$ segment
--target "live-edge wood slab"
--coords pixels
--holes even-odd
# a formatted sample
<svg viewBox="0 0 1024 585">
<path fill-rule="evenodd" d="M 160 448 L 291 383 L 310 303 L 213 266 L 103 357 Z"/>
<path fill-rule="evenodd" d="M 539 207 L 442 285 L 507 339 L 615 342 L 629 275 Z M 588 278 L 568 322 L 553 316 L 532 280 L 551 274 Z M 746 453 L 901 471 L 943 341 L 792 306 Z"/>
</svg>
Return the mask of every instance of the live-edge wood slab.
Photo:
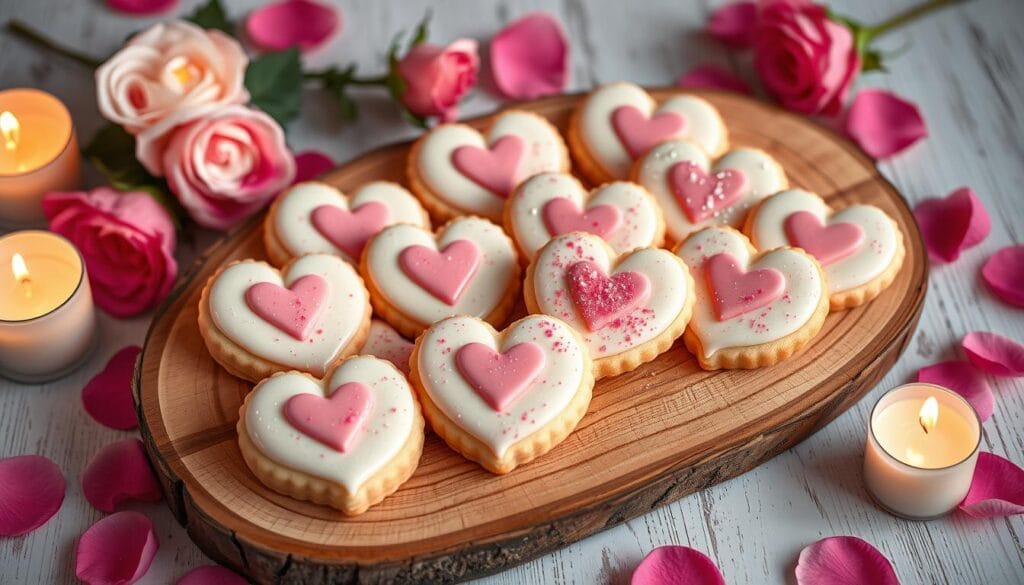
<svg viewBox="0 0 1024 585">
<path fill-rule="evenodd" d="M 225 373 L 207 353 L 195 323 L 201 286 L 220 265 L 238 258 L 264 257 L 258 220 L 243 226 L 207 251 L 167 301 L 152 324 L 136 372 L 134 389 L 141 433 L 171 509 L 205 553 L 260 583 L 448 583 L 490 573 L 521 563 L 748 470 L 799 442 L 859 400 L 889 370 L 908 342 L 921 312 L 927 283 L 926 256 L 913 218 L 904 200 L 857 148 L 831 131 L 781 109 L 736 94 L 698 90 L 721 111 L 734 146 L 762 147 L 782 163 L 793 186 L 817 192 L 834 208 L 862 202 L 877 205 L 897 220 L 906 237 L 907 257 L 893 285 L 869 306 L 830 315 L 821 333 L 798 356 L 773 367 L 750 371 L 703 372 L 681 344 L 634 372 L 598 382 L 589 412 L 573 435 L 546 456 L 499 478 L 468 462 L 429 433 L 418 471 L 399 491 L 360 517 L 345 518 L 332 509 L 284 497 L 262 486 L 244 465 L 234 431 L 240 404 L 252 386 Z M 403 181 L 407 142 L 372 151 L 329 173 L 324 179 L 347 191 L 376 178 Z M 517 105 L 545 115 L 563 130 L 578 96 L 558 96 Z M 653 90 L 659 100 L 676 90 Z M 468 122 L 480 127 L 489 121 L 485 116 Z"/>
</svg>

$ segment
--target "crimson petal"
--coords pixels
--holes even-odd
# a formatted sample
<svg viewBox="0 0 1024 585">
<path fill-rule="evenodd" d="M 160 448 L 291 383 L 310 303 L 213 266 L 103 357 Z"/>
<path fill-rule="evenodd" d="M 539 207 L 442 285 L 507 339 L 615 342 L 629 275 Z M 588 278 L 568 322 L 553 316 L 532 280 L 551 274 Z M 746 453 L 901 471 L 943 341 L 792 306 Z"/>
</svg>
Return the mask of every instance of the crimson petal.
<svg viewBox="0 0 1024 585">
<path fill-rule="evenodd" d="M 949 389 L 959 394 L 970 403 L 982 421 L 987 420 L 992 414 L 994 407 L 994 396 L 991 389 L 983 376 L 967 362 L 959 361 L 948 361 L 921 368 L 917 374 L 917 381 L 935 384 Z"/>
<path fill-rule="evenodd" d="M 656 547 L 643 559 L 632 575 L 631 585 L 725 585 L 725 581 L 714 562 L 705 554 L 690 547 L 674 545 Z"/>
<path fill-rule="evenodd" d="M 135 15 L 151 15 L 166 12 L 178 4 L 178 0 L 106 0 L 106 4 L 112 9 L 119 12 Z"/>
<path fill-rule="evenodd" d="M 899 585 L 899 581 L 889 560 L 877 549 L 865 540 L 851 536 L 835 536 L 820 540 L 801 550 L 795 572 L 797 585 Z"/>
<path fill-rule="evenodd" d="M 1024 470 L 1008 460 L 988 452 L 980 452 L 969 492 L 964 500 L 959 506 L 960 510 L 971 516 L 982 518 L 1006 516 L 1024 513 Z"/>
<path fill-rule="evenodd" d="M 298 183 L 314 179 L 335 167 L 335 163 L 331 157 L 324 153 L 310 150 L 295 155 L 296 172 L 294 183 Z"/>
<path fill-rule="evenodd" d="M 216 565 L 210 565 L 195 568 L 177 581 L 176 585 L 246 585 L 247 581 L 235 573 L 224 567 Z"/>
<path fill-rule="evenodd" d="M 86 467 L 82 480 L 82 487 L 85 497 L 95 508 L 108 513 L 113 512 L 121 502 L 126 500 L 159 501 L 162 497 L 159 485 L 151 469 L 142 442 L 136 438 L 128 438 L 110 444 L 99 450 Z"/>
<path fill-rule="evenodd" d="M 692 69 L 678 79 L 677 86 L 684 88 L 702 88 L 723 89 L 749 95 L 752 93 L 749 84 L 732 72 L 722 67 L 708 64 L 696 67 Z"/>
<path fill-rule="evenodd" d="M 60 508 L 64 499 L 66 483 L 60 468 L 51 460 L 45 457 L 36 455 L 23 455 L 0 459 L 0 536 L 15 536 L 28 533 L 45 524 Z"/>
<path fill-rule="evenodd" d="M 131 386 L 136 360 L 141 348 L 137 346 L 127 346 L 116 353 L 110 359 L 102 371 L 95 375 L 83 388 L 81 396 L 84 409 L 94 420 L 108 427 L 123 430 L 133 429 L 139 424 L 131 394 Z"/>
<path fill-rule="evenodd" d="M 962 251 L 977 245 L 987 237 L 991 230 L 991 220 L 981 200 L 970 187 L 961 187 L 943 198 L 931 198 L 920 202 L 914 209 L 914 215 L 919 227 L 931 260 L 937 262 L 952 262 L 958 259 Z M 1024 268 L 1024 253 L 1021 264 Z"/>
<path fill-rule="evenodd" d="M 253 43 L 265 50 L 278 51 L 297 46 L 303 51 L 314 49 L 328 40 L 341 27 L 341 18 L 339 10 L 331 6 L 310 0 L 282 0 L 264 6 L 253 11 L 246 20 L 246 32 Z"/>
<path fill-rule="evenodd" d="M 965 336 L 962 342 L 962 346 L 969 360 L 975 367 L 993 375 L 999 376 L 1014 377 L 1024 376 L 1024 344 L 1000 335 L 988 332 L 972 332 Z"/>
<path fill-rule="evenodd" d="M 871 156 L 876 159 L 884 159 L 905 150 L 928 134 L 925 122 L 916 105 L 886 91 L 878 89 L 864 89 L 857 94 L 849 110 L 845 126 L 847 134 Z"/>
<path fill-rule="evenodd" d="M 995 295 L 1007 303 L 1019 307 L 1024 307 L 1024 245 L 1004 247 L 991 256 L 985 263 L 982 269 L 982 276 L 985 282 Z"/>
<path fill-rule="evenodd" d="M 100 519 L 82 534 L 77 544 L 75 568 L 77 578 L 91 585 L 129 585 L 139 580 L 148 570 L 159 547 L 152 523 L 145 515 L 132 511 L 122 511 Z"/>
</svg>

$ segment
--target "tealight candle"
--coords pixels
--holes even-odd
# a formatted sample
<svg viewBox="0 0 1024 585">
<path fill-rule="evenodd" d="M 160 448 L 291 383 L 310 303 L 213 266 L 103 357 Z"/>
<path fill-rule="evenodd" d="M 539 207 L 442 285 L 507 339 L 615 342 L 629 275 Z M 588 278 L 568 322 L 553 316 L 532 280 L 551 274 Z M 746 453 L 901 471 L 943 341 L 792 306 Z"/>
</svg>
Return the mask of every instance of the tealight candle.
<svg viewBox="0 0 1024 585">
<path fill-rule="evenodd" d="M 95 333 L 95 312 L 85 266 L 77 249 L 65 238 L 49 232 L 32 230 L 11 233 L 0 238 L 0 374 L 19 381 L 40 382 L 60 377 L 83 362 L 93 345 Z"/>
<path fill-rule="evenodd" d="M 68 191 L 76 189 L 80 182 L 80 159 L 75 133 L 70 114 L 62 102 L 52 95 L 35 89 L 20 88 L 0 91 L 0 223 L 14 226 L 41 225 L 46 222 L 41 205 L 41 197 L 50 191 Z"/>
<path fill-rule="evenodd" d="M 880 506 L 897 515 L 911 519 L 929 519 L 949 513 L 962 501 L 969 491 L 976 463 L 981 436 L 981 424 L 976 412 L 964 398 L 945 388 L 927 383 L 913 383 L 896 388 L 882 397 L 875 406 L 870 417 L 864 465 L 865 482 L 868 490 Z"/>
</svg>

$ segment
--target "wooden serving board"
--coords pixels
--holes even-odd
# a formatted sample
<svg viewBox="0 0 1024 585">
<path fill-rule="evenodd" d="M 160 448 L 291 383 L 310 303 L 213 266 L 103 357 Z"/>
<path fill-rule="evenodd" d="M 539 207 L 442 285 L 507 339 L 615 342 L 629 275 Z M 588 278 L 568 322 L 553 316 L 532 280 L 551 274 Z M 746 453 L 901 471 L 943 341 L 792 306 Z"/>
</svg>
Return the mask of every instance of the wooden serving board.
<svg viewBox="0 0 1024 585">
<path fill-rule="evenodd" d="M 820 125 L 766 104 L 735 94 L 701 91 L 724 115 L 733 144 L 763 148 L 782 163 L 793 185 L 820 193 L 832 207 L 871 202 L 895 218 L 906 236 L 906 261 L 894 284 L 869 306 L 830 315 L 821 333 L 804 352 L 774 367 L 750 371 L 703 372 L 681 343 L 639 370 L 597 383 L 591 409 L 573 435 L 547 455 L 505 476 L 495 477 L 452 451 L 429 432 L 419 470 L 399 491 L 360 517 L 346 518 L 332 509 L 290 499 L 265 488 L 248 470 L 238 449 L 235 428 L 240 404 L 251 385 L 227 374 L 207 354 L 197 328 L 197 305 L 202 285 L 221 264 L 238 259 L 264 256 L 259 220 L 249 223 L 206 252 L 152 323 L 136 373 L 135 396 L 143 439 L 161 480 L 169 506 L 195 542 L 210 556 L 261 583 L 452 582 L 494 572 L 521 563 L 746 471 L 799 442 L 857 401 L 886 373 L 908 343 L 921 311 L 926 290 L 927 262 L 919 234 L 905 201 L 855 146 Z M 408 142 L 372 151 L 327 174 L 326 180 L 347 191 L 375 178 L 403 181 Z M 518 105 L 546 116 L 563 130 L 578 96 L 559 96 Z M 480 127 L 489 121 L 485 116 L 469 122 Z M 653 90 L 661 100 L 674 90 Z"/>
</svg>

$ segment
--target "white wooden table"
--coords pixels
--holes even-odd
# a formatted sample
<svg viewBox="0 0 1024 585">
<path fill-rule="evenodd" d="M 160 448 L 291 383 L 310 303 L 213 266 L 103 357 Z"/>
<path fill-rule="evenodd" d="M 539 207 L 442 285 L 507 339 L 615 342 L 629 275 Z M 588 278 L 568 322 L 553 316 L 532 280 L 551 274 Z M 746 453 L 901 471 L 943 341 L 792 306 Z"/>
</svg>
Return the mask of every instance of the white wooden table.
<svg viewBox="0 0 1024 585">
<path fill-rule="evenodd" d="M 977 521 L 960 515 L 927 523 L 906 522 L 882 513 L 868 501 L 860 474 L 867 412 L 882 391 L 909 380 L 920 366 L 957 356 L 958 339 L 971 330 L 990 330 L 1024 341 L 1024 311 L 997 302 L 977 279 L 982 261 L 1001 246 L 1024 242 L 1024 123 L 1024 3 L 1020 0 L 978 0 L 918 23 L 886 40 L 889 47 L 909 49 L 890 62 L 891 74 L 866 74 L 860 84 L 888 88 L 918 103 L 928 122 L 931 138 L 880 168 L 912 202 L 967 184 L 976 189 L 993 217 L 992 236 L 953 265 L 935 268 L 918 331 L 897 366 L 867 398 L 805 442 L 750 473 L 692 496 L 481 583 L 624 583 L 647 550 L 665 543 L 689 544 L 714 558 L 730 585 L 790 583 L 799 549 L 824 536 L 848 534 L 868 539 L 889 556 L 904 583 L 1024 584 L 1024 517 Z M 463 36 L 487 39 L 504 23 L 538 7 L 559 15 L 572 38 L 572 90 L 623 78 L 650 85 L 667 85 L 692 66 L 705 62 L 727 65 L 752 81 L 749 58 L 734 56 L 700 34 L 710 8 L 708 2 L 595 0 L 459 2 L 455 0 L 434 3 L 432 38 L 440 42 Z M 79 488 L 80 471 L 97 448 L 128 435 L 93 423 L 78 404 L 81 386 L 121 346 L 143 341 L 150 315 L 123 321 L 100 315 L 101 345 L 89 363 L 68 378 L 42 386 L 24 386 L 0 380 L 0 456 L 35 453 L 53 458 L 65 472 L 69 485 L 62 509 L 47 525 L 25 537 L 0 539 L 0 583 L 73 583 L 73 552 L 78 535 L 103 515 L 88 505 Z M 343 161 L 371 147 L 414 136 L 379 91 L 361 94 L 361 120 L 344 125 L 326 95 L 311 92 L 306 98 L 302 120 L 291 127 L 288 140 L 297 151 L 316 147 Z M 97 0 L 4 0 L 0 5 L 0 22 L 15 16 L 74 46 L 100 56 L 114 50 L 128 34 L 152 22 L 113 15 Z M 102 124 L 95 103 L 91 73 L 75 63 L 40 52 L 0 32 L 0 88 L 37 85 L 68 103 L 83 142 Z M 307 60 L 311 67 L 355 60 L 367 74 L 381 71 L 387 44 L 397 30 L 412 28 L 425 9 L 424 3 L 343 1 L 344 33 Z M 162 503 L 132 506 L 153 518 L 162 547 L 143 583 L 172 583 L 190 568 L 209 563 Z M 996 413 L 984 426 L 983 448 L 1024 465 L 1024 381 L 995 379 Z M 880 20 L 915 0 L 834 0 L 834 9 L 869 22 Z M 183 269 L 213 236 L 205 234 L 178 247 Z M 498 103 L 480 91 L 466 103 L 465 114 L 488 112 Z M 227 0 L 232 17 L 244 16 L 257 0 Z M 183 0 L 175 14 L 187 14 L 201 0 Z"/>
</svg>

